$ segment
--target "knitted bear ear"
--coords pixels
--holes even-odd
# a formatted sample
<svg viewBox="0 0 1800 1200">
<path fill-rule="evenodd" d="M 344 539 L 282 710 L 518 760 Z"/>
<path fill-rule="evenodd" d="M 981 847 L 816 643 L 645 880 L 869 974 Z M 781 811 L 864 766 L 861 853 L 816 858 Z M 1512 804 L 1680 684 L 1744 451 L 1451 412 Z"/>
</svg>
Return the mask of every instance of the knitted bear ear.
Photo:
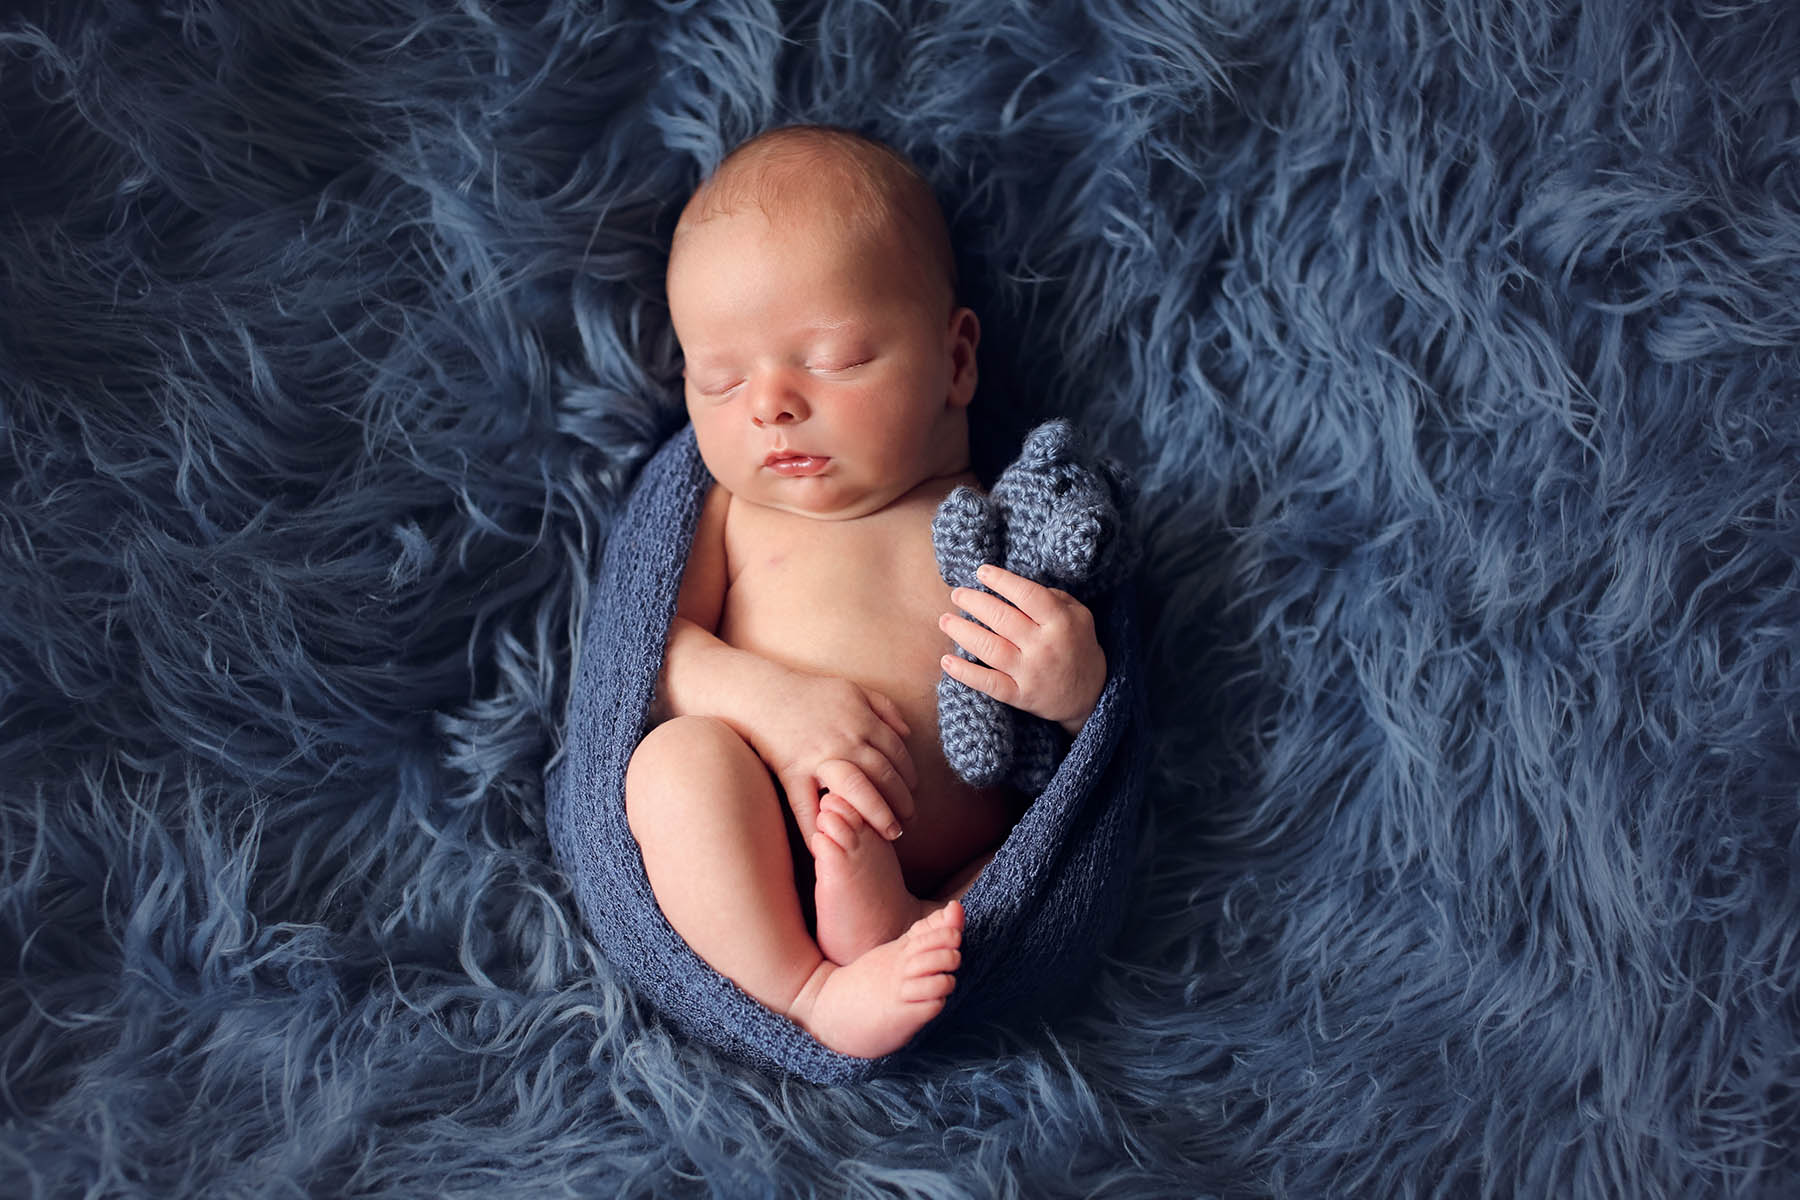
<svg viewBox="0 0 1800 1200">
<path fill-rule="evenodd" d="M 1058 418 L 1044 423 L 1033 429 L 1024 442 L 1020 456 L 1022 462 L 1040 463 L 1047 464 L 1068 458 L 1076 440 L 1073 427 L 1067 420 Z"/>
</svg>

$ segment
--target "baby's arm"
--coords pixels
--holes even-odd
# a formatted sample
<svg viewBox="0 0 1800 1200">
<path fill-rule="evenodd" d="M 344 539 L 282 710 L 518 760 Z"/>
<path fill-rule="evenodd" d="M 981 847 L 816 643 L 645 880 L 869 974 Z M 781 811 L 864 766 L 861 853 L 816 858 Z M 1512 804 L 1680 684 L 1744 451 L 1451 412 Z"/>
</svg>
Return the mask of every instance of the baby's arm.
<svg viewBox="0 0 1800 1200">
<path fill-rule="evenodd" d="M 745 736 L 759 706 L 755 698 L 778 684 L 783 668 L 755 654 L 730 647 L 716 636 L 728 583 L 724 531 L 731 494 L 715 484 L 709 492 L 699 517 L 679 592 L 651 712 L 656 724 L 675 716 L 699 715 L 718 718 Z"/>
<path fill-rule="evenodd" d="M 732 728 L 776 774 L 806 838 L 813 833 L 819 787 L 828 788 L 854 806 L 874 828 L 898 837 L 899 820 L 913 816 L 914 767 L 903 738 L 911 733 L 893 702 L 887 696 L 844 679 L 804 673 L 727 644 L 716 636 L 727 587 L 724 529 L 731 496 L 723 487 L 714 486 L 703 507 L 679 593 L 651 714 L 656 722 L 687 715 L 714 717 Z"/>
<path fill-rule="evenodd" d="M 992 564 L 980 568 L 978 580 L 998 595 L 969 588 L 954 589 L 951 600 L 982 622 L 946 613 L 939 624 L 950 637 L 987 667 L 947 654 L 941 661 L 946 674 L 1004 703 L 1057 724 L 1073 739 L 1096 707 L 1106 679 L 1107 662 L 1097 638 L 1092 612 L 1068 593 L 1042 585 Z"/>
</svg>

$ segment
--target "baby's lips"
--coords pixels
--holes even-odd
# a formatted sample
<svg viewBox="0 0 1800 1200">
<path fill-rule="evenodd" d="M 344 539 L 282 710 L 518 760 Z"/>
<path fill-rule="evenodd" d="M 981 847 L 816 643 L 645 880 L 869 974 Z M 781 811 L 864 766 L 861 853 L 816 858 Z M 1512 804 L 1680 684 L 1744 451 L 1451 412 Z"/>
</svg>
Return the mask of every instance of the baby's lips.
<svg viewBox="0 0 1800 1200">
<path fill-rule="evenodd" d="M 805 476 L 817 474 L 825 469 L 831 460 L 828 456 L 816 455 L 806 455 L 789 452 L 771 453 L 764 461 L 764 469 L 786 476 Z"/>
</svg>

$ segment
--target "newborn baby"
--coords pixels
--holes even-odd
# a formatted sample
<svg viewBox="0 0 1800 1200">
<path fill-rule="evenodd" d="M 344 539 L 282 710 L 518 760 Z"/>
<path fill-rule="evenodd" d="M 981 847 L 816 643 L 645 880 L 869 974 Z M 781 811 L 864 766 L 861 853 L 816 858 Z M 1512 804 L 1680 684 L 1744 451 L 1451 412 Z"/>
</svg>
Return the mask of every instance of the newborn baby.
<svg viewBox="0 0 1800 1200">
<path fill-rule="evenodd" d="M 963 895 L 1010 830 L 1027 797 L 965 785 L 944 762 L 936 724 L 936 685 L 941 671 L 1075 734 L 1095 707 L 1107 673 L 1090 612 L 1068 596 L 990 566 L 981 578 L 997 595 L 945 586 L 934 563 L 930 523 L 940 501 L 958 485 L 978 486 L 970 469 L 967 412 L 975 390 L 978 319 L 957 301 L 947 228 L 927 183 L 894 151 L 842 130 L 797 126 L 761 135 L 734 151 L 686 204 L 673 239 L 666 280 L 671 319 L 684 356 L 686 406 L 714 485 L 700 515 L 659 677 L 653 727 L 633 753 L 626 779 L 626 814 L 663 915 L 699 956 L 755 999 L 840 1053 L 873 1058 L 899 1049 L 942 1009 L 960 963 Z M 953 639 L 987 666 L 952 656 Z"/>
</svg>

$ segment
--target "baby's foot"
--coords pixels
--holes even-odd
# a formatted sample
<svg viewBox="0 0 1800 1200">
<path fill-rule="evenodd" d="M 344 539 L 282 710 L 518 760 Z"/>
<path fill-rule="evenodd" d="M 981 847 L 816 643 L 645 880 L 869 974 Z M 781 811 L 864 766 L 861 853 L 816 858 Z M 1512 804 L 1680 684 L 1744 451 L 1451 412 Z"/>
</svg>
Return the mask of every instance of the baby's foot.
<svg viewBox="0 0 1800 1200">
<path fill-rule="evenodd" d="M 815 908 L 817 916 L 817 943 L 828 960 L 843 966 L 854 962 L 867 952 L 899 937 L 914 922 L 937 907 L 916 898 L 907 890 L 893 845 L 874 831 L 852 807 L 829 796 L 821 804 L 811 847 L 815 862 Z"/>
<path fill-rule="evenodd" d="M 874 1058 L 900 1049 L 941 1012 L 955 985 L 954 972 L 960 967 L 964 915 L 960 902 L 952 901 L 911 925 L 900 937 L 871 950 L 846 967 L 823 961 L 788 1013 L 826 1047 L 854 1057 Z"/>
</svg>

